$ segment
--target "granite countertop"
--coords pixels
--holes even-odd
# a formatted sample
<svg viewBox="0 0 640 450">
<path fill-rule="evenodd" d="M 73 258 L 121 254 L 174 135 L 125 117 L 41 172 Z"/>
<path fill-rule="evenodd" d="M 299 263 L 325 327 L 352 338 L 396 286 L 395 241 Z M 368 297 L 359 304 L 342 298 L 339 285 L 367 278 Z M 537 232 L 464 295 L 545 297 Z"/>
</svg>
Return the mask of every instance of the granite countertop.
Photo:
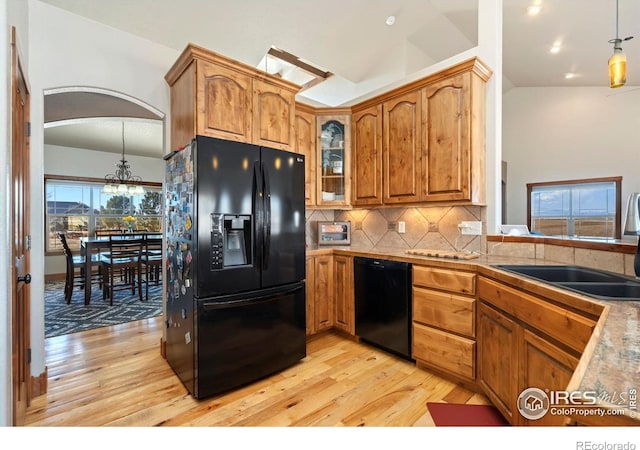
<svg viewBox="0 0 640 450">
<path fill-rule="evenodd" d="M 575 293 L 521 276 L 503 271 L 493 266 L 504 264 L 541 265 L 555 264 L 553 262 L 516 257 L 479 255 L 478 259 L 456 260 L 407 254 L 405 249 L 338 246 L 317 246 L 306 248 L 309 256 L 331 254 L 390 259 L 425 265 L 462 270 L 472 270 L 485 275 L 495 277 L 518 288 L 540 295 L 600 317 L 593 334 L 585 349 L 569 386 L 573 390 L 596 392 L 599 399 L 598 403 L 608 409 L 623 410 L 624 416 L 611 416 L 591 418 L 574 417 L 589 424 L 640 425 L 640 416 L 632 400 L 640 386 L 640 302 L 632 301 L 603 301 Z"/>
</svg>

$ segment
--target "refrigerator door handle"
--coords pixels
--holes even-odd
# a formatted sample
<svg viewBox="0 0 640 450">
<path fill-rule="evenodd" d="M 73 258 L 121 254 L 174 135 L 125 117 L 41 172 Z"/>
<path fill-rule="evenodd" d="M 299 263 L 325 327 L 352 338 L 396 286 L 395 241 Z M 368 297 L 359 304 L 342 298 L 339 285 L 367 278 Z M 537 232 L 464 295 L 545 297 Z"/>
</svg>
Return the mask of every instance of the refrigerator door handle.
<svg viewBox="0 0 640 450">
<path fill-rule="evenodd" d="M 264 234 L 263 257 L 263 268 L 268 270 L 269 262 L 271 234 L 271 199 L 269 177 L 269 171 L 262 162 L 262 171 L 264 187 L 264 203 L 265 207 L 264 212 Z"/>
<path fill-rule="evenodd" d="M 297 285 L 296 287 L 283 291 L 262 296 L 226 302 L 211 302 L 202 304 L 202 308 L 204 311 L 208 311 L 224 309 L 250 305 L 264 303 L 272 301 L 279 297 L 288 295 L 297 291 L 301 288 Z"/>
<path fill-rule="evenodd" d="M 254 254 L 258 255 L 257 251 L 261 246 L 263 239 L 263 229 L 261 228 L 264 221 L 264 209 L 263 205 L 264 189 L 261 163 L 257 160 L 254 164 L 253 189 L 254 189 L 253 196 L 253 211 L 255 216 L 254 235 Z"/>
</svg>

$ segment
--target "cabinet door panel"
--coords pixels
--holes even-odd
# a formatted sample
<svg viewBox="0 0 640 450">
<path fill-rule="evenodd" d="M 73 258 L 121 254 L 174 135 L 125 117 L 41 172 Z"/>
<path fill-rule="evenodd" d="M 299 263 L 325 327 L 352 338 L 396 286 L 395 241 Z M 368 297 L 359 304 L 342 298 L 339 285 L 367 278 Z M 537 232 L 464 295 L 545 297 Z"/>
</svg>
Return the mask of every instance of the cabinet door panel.
<svg viewBox="0 0 640 450">
<path fill-rule="evenodd" d="M 315 257 L 306 257 L 306 278 L 305 283 L 306 291 L 306 334 L 311 335 L 315 333 L 315 291 L 316 287 L 315 276 Z"/>
<path fill-rule="evenodd" d="M 316 128 L 315 123 L 315 115 L 311 113 L 300 110 L 296 107 L 295 126 L 295 133 L 296 137 L 295 144 L 295 152 L 305 155 L 305 202 L 306 206 L 316 206 L 316 188 L 315 183 L 316 183 L 315 132 Z"/>
<path fill-rule="evenodd" d="M 469 74 L 463 74 L 447 79 L 425 88 L 426 142 L 425 174 L 426 173 L 425 199 L 434 201 L 443 200 L 459 200 L 470 199 L 469 187 L 470 179 L 470 166 L 469 162 L 470 142 L 470 109 Z"/>
<path fill-rule="evenodd" d="M 315 323 L 314 328 L 316 332 L 333 327 L 334 288 L 333 257 L 329 256 L 315 256 L 315 294 L 314 317 Z"/>
<path fill-rule="evenodd" d="M 353 114 L 352 119 L 352 138 L 353 152 L 352 187 L 353 205 L 382 205 L 382 105 L 377 105 Z"/>
<path fill-rule="evenodd" d="M 384 182 L 384 203 L 397 203 L 416 202 L 421 199 L 422 170 L 421 165 L 423 138 L 422 140 L 422 104 L 420 91 L 415 91 L 383 103 L 384 121 L 383 150 Z"/>
<path fill-rule="evenodd" d="M 523 363 L 525 368 L 521 371 L 520 390 L 528 388 L 538 388 L 544 391 L 551 390 L 565 390 L 578 364 L 578 359 L 533 333 L 525 329 L 524 334 Z M 565 425 L 568 418 L 562 415 L 554 415 L 549 412 L 537 420 L 529 420 L 521 417 L 522 424 L 541 426 L 552 426 Z"/>
<path fill-rule="evenodd" d="M 201 61 L 198 61 L 198 68 L 202 74 L 197 78 L 198 92 L 198 134 L 244 142 L 251 142 L 251 92 L 252 82 L 250 77 L 231 70 Z"/>
<path fill-rule="evenodd" d="M 516 424 L 519 420 L 516 406 L 519 386 L 518 379 L 519 359 L 518 344 L 520 340 L 521 328 L 514 322 L 502 314 L 480 301 L 478 308 L 478 368 L 480 385 L 492 402 L 508 420 L 512 424 Z"/>
<path fill-rule="evenodd" d="M 253 80 L 253 144 L 261 145 L 284 150 L 291 150 L 294 146 L 294 136 L 295 94 L 290 91 L 277 87 L 260 80 Z"/>
<path fill-rule="evenodd" d="M 353 267 L 353 258 L 346 256 L 334 256 L 333 260 L 335 277 L 335 326 L 340 329 L 352 335 L 355 335 L 355 305 L 353 281 L 354 268 Z"/>
</svg>

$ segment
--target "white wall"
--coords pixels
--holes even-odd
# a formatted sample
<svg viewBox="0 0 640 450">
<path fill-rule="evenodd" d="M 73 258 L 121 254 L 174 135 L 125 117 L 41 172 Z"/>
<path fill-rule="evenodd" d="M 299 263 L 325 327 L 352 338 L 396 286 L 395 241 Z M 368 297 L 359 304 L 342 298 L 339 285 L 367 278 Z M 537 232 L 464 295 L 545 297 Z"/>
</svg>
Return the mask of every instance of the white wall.
<svg viewBox="0 0 640 450">
<path fill-rule="evenodd" d="M 640 90 L 624 92 L 606 87 L 575 87 L 571 88 L 514 88 L 503 96 L 503 159 L 508 162 L 507 177 L 507 214 L 509 223 L 526 224 L 526 183 L 602 177 L 622 176 L 622 214 L 624 214 L 628 194 L 640 190 Z"/>
<path fill-rule="evenodd" d="M 168 115 L 170 110 L 169 88 L 163 77 L 178 56 L 179 52 L 56 8 L 36 0 L 28 0 L 30 32 L 29 41 L 32 125 L 31 150 L 31 167 L 32 183 L 31 216 L 33 235 L 31 320 L 32 374 L 36 376 L 44 371 L 44 274 L 45 266 L 43 233 L 36 231 L 44 229 L 44 200 L 43 177 L 44 173 L 43 116 L 43 92 L 47 89 L 70 86 L 86 86 L 110 89 L 137 98 Z M 83 167 L 82 173 L 91 173 L 100 164 L 101 177 L 105 170 L 112 167 L 113 160 L 106 165 L 92 160 Z M 169 142 L 168 131 L 165 126 L 165 142 Z"/>
</svg>

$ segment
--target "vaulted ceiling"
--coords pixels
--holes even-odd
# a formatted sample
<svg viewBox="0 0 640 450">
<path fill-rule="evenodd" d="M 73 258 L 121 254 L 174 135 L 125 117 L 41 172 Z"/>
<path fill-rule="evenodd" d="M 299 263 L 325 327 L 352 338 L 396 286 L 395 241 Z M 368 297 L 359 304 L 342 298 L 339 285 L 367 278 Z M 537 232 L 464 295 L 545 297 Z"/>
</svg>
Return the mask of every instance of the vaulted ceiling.
<svg viewBox="0 0 640 450">
<path fill-rule="evenodd" d="M 301 0 L 100 0 L 40 0 L 74 13 L 180 51 L 191 42 L 256 67 L 269 48 L 274 45 L 336 75 L 301 94 L 301 101 L 332 106 L 351 104 L 376 89 L 403 79 L 412 73 L 477 45 L 477 20 L 478 0 L 324 0 L 320 2 Z M 616 35 L 616 0 L 504 0 L 503 13 L 503 88 L 537 86 L 608 86 L 607 62 L 613 47 L 608 41 Z M 640 2 L 633 0 L 619 0 L 619 37 L 638 36 L 623 44 L 629 60 L 627 90 L 640 86 Z M 527 14 L 527 8 L 534 4 L 540 5 L 540 12 L 534 16 Z M 389 27 L 385 22 L 389 15 L 395 15 L 395 23 Z M 560 44 L 557 54 L 549 51 L 554 44 Z"/>
</svg>

